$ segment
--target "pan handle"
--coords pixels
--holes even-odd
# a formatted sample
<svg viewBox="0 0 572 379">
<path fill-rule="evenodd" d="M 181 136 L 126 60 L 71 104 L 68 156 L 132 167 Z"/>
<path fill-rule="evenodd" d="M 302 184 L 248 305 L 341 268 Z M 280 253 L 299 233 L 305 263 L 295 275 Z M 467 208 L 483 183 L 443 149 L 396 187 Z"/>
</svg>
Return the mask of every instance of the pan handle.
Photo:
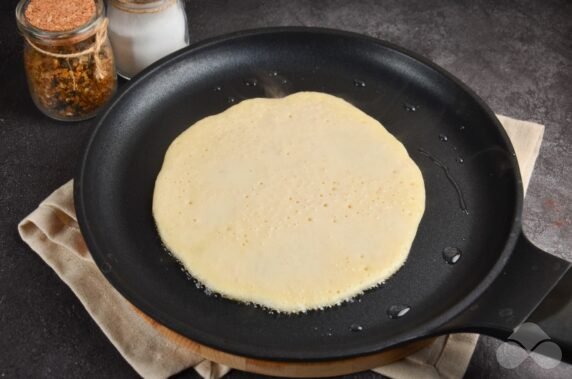
<svg viewBox="0 0 572 379">
<path fill-rule="evenodd" d="M 530 351 L 534 351 L 558 358 L 558 349 L 562 354 L 562 359 L 572 363 L 572 276 L 571 263 L 543 251 L 535 246 L 521 233 L 513 254 L 500 275 L 486 291 L 477 300 L 443 328 L 448 332 L 473 332 L 487 334 L 500 339 L 513 341 Z M 546 345 L 536 351 L 536 347 L 540 347 L 542 341 L 554 342 L 557 346 Z"/>
</svg>

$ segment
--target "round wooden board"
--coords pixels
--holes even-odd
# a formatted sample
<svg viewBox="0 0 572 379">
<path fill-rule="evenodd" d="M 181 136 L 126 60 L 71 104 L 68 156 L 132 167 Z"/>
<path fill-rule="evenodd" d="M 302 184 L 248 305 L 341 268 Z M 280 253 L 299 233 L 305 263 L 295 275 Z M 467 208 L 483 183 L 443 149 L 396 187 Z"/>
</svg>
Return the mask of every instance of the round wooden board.
<svg viewBox="0 0 572 379">
<path fill-rule="evenodd" d="M 284 362 L 254 359 L 228 353 L 211 348 L 191 340 L 162 325 L 137 309 L 138 313 L 157 330 L 183 347 L 207 359 L 230 367 L 235 369 L 253 373 L 284 377 L 327 377 L 348 374 L 366 370 L 385 365 L 401 359 L 431 344 L 435 338 L 431 338 L 414 342 L 389 350 L 374 354 L 347 359 L 335 360 L 323 362 Z"/>
</svg>

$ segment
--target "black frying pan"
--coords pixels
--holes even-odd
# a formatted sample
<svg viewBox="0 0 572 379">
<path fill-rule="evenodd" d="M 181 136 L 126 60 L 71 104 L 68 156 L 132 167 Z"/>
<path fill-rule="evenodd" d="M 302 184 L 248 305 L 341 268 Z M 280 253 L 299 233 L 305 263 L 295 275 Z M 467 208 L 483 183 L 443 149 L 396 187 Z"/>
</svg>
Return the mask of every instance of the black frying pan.
<svg viewBox="0 0 572 379">
<path fill-rule="evenodd" d="M 194 45 L 155 64 L 127 86 L 100 117 L 87 148 L 75 186 L 75 197 L 80 225 L 93 257 L 110 282 L 132 303 L 163 324 L 200 343 L 243 356 L 275 360 L 324 360 L 364 355 L 427 336 L 457 331 L 479 331 L 506 338 L 513 328 L 525 320 L 570 266 L 532 246 L 521 233 L 522 184 L 513 148 L 495 115 L 473 92 L 449 74 L 427 60 L 388 43 L 349 33 L 320 29 L 288 28 L 243 32 Z M 378 120 L 403 143 L 423 173 L 427 198 L 426 209 L 409 257 L 404 267 L 380 287 L 369 291 L 355 301 L 325 310 L 296 315 L 272 314 L 265 310 L 207 294 L 186 277 L 178 263 L 163 250 L 151 213 L 152 190 L 166 150 L 173 139 L 195 121 L 220 112 L 242 99 L 279 96 L 303 90 L 321 91 L 344 98 Z M 564 320 L 540 325 L 558 328 L 561 348 L 570 348 L 570 324 L 564 334 Z M 454 265 L 442 258 L 444 248 L 457 247 L 463 254 Z M 396 317 L 395 309 L 411 308 L 403 317 Z"/>
</svg>

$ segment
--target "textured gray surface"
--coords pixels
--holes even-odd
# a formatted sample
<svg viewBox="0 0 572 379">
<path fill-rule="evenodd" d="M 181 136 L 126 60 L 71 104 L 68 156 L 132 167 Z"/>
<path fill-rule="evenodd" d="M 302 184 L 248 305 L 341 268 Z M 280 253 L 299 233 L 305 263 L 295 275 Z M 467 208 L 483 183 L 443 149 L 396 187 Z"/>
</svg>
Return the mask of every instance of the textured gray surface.
<svg viewBox="0 0 572 379">
<path fill-rule="evenodd" d="M 524 230 L 537 245 L 547 251 L 572 260 L 572 82 L 572 4 L 568 1 L 442 1 L 432 0 L 400 1 L 235 1 L 187 0 L 191 37 L 195 41 L 233 31 L 264 26 L 293 25 L 320 26 L 355 31 L 390 41 L 422 54 L 446 68 L 476 91 L 496 112 L 546 124 L 546 133 L 525 203 Z M 16 232 L 16 223 L 35 207 L 38 202 L 73 175 L 83 141 L 91 129 L 91 122 L 66 125 L 45 118 L 35 109 L 27 93 L 21 58 L 21 41 L 16 32 L 13 14 L 16 0 L 7 0 L 0 5 L 0 175 L 0 377 L 134 377 L 134 373 L 109 343 L 72 294 L 43 262 L 20 241 Z M 502 369 L 495 360 L 495 352 L 499 342 L 490 338 L 481 338 L 466 377 L 553 377 L 572 378 L 572 368 L 563 364 L 553 370 L 543 370 L 529 358 L 515 370 Z M 361 373 L 360 378 L 377 377 L 371 373 Z M 236 373 L 232 377 L 251 377 L 247 374 Z M 191 371 L 180 377 L 197 377 Z"/>
</svg>

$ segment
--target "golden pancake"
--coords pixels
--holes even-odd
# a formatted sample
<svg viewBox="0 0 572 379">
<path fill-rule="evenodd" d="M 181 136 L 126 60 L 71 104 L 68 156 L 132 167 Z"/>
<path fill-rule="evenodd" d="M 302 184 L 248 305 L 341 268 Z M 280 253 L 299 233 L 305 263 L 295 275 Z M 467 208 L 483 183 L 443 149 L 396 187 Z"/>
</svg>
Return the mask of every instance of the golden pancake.
<svg viewBox="0 0 572 379">
<path fill-rule="evenodd" d="M 377 121 L 342 99 L 322 93 L 300 92 L 281 99 L 253 99 L 244 101 L 220 114 L 200 120 L 180 135 L 170 146 L 156 181 L 153 202 L 153 213 L 160 236 L 166 246 L 191 274 L 210 289 L 232 299 L 259 304 L 279 311 L 295 312 L 335 305 L 383 282 L 398 270 L 406 260 L 425 207 L 424 182 L 420 171 L 401 143 Z"/>
</svg>

